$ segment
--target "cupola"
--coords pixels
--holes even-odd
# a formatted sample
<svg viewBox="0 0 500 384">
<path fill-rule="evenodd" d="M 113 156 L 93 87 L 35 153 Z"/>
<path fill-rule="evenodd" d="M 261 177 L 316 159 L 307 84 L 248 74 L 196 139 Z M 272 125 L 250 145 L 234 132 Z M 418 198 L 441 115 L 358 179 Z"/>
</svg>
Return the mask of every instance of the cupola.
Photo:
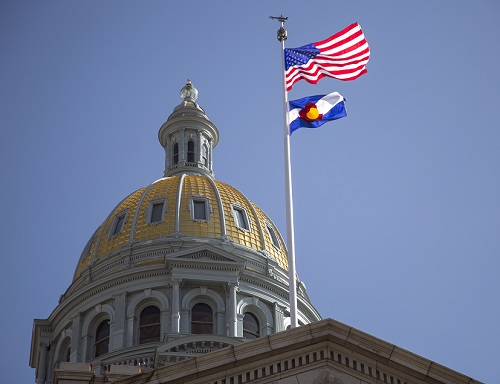
<svg viewBox="0 0 500 384">
<path fill-rule="evenodd" d="M 177 106 L 167 120 L 160 129 L 158 136 L 159 140 L 165 151 L 165 177 L 184 174 L 197 175 L 207 175 L 213 178 L 214 174 L 212 168 L 212 150 L 218 144 L 219 134 L 217 127 L 210 121 L 205 112 L 196 102 L 198 95 L 198 91 L 192 84 L 189 79 L 186 85 L 181 89 L 180 94 L 183 101 Z"/>
</svg>

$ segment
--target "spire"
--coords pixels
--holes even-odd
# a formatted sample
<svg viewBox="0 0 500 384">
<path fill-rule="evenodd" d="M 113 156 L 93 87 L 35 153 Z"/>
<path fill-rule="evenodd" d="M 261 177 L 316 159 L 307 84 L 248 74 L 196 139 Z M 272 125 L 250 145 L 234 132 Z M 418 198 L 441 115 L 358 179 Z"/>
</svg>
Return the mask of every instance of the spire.
<svg viewBox="0 0 500 384">
<path fill-rule="evenodd" d="M 183 174 L 203 174 L 213 178 L 214 176 L 212 169 L 212 150 L 218 144 L 219 134 L 217 127 L 210 120 L 203 109 L 196 102 L 198 95 L 198 91 L 192 84 L 190 79 L 180 91 L 180 96 L 183 101 L 179 105 L 175 107 L 172 113 L 160 129 L 158 136 L 160 142 L 165 151 L 165 168 L 164 177 Z"/>
</svg>

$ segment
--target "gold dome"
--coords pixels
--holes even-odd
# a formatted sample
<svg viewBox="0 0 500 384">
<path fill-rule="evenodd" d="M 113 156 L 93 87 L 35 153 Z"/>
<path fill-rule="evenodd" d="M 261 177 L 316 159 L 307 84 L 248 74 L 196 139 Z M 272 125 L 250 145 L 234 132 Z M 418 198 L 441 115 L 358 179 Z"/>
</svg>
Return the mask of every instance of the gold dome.
<svg viewBox="0 0 500 384">
<path fill-rule="evenodd" d="M 285 244 L 276 227 L 265 213 L 235 188 L 205 175 L 185 175 L 180 176 L 164 177 L 134 192 L 127 197 L 112 211 L 90 239 L 81 256 L 74 275 L 74 281 L 80 277 L 85 268 L 124 248 L 157 242 L 197 239 L 213 239 L 222 243 L 230 241 L 255 251 L 260 252 L 275 260 L 282 267 L 287 270 L 288 264 Z M 206 217 L 201 220 L 193 215 L 194 208 L 193 201 L 202 202 L 206 208 Z M 152 221 L 152 209 L 153 205 L 161 205 L 161 213 Z"/>
</svg>

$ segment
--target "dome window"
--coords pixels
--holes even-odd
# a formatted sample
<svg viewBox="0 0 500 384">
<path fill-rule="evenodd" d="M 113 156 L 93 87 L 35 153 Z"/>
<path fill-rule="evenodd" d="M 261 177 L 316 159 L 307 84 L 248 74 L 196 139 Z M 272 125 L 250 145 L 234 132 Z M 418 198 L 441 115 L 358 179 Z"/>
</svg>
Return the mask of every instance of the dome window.
<svg viewBox="0 0 500 384">
<path fill-rule="evenodd" d="M 270 224 L 266 224 L 266 227 L 269 234 L 271 238 L 272 242 L 275 247 L 279 249 L 280 248 L 280 244 L 277 237 L 275 232 L 273 228 Z"/>
<path fill-rule="evenodd" d="M 209 208 L 208 199 L 203 197 L 192 197 L 191 200 L 190 210 L 191 212 L 191 216 L 193 220 L 203 222 L 208 221 L 210 212 Z"/>
<path fill-rule="evenodd" d="M 194 163 L 195 161 L 195 146 L 194 141 L 190 140 L 188 141 L 187 150 L 187 162 L 190 163 Z"/>
<path fill-rule="evenodd" d="M 164 214 L 166 209 L 166 205 L 164 200 L 160 200 L 156 201 L 150 202 L 147 213 L 148 220 L 148 224 L 156 224 L 161 222 L 164 218 Z"/>
<path fill-rule="evenodd" d="M 95 336 L 95 358 L 102 355 L 108 353 L 109 349 L 109 343 L 110 329 L 109 320 L 104 320 L 106 321 L 101 322 L 97 328 Z"/>
<path fill-rule="evenodd" d="M 237 227 L 246 231 L 250 231 L 250 224 L 248 216 L 246 210 L 242 207 L 238 205 L 234 204 L 232 205 L 233 215 L 234 219 Z"/>
<path fill-rule="evenodd" d="M 91 251 L 92 245 L 94 242 L 97 236 L 97 231 L 96 231 L 89 240 L 86 245 L 82 253 L 81 257 L 87 257 Z"/>
<path fill-rule="evenodd" d="M 256 316 L 250 312 L 246 312 L 244 315 L 243 320 L 243 337 L 249 339 L 254 339 L 260 337 L 260 327 L 259 322 Z"/>
<path fill-rule="evenodd" d="M 160 341 L 160 310 L 155 306 L 149 306 L 142 310 L 140 315 L 139 336 L 139 344 L 141 344 Z"/>
<path fill-rule="evenodd" d="M 191 316 L 191 334 L 213 334 L 213 313 L 212 309 L 208 304 L 202 303 L 198 303 L 193 306 Z"/>
<path fill-rule="evenodd" d="M 173 146 L 173 164 L 178 164 L 179 160 L 179 147 L 178 143 L 175 143 Z"/>
<path fill-rule="evenodd" d="M 112 224 L 109 237 L 111 238 L 119 234 L 121 231 L 126 218 L 126 212 L 122 212 L 118 214 L 117 214 L 114 219 Z"/>
</svg>

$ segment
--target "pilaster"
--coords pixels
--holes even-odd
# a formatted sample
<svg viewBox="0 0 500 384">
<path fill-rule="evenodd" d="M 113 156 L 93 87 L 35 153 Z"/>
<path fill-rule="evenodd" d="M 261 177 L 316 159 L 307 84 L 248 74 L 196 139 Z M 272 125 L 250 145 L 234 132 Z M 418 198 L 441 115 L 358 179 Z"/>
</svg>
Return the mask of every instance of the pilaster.
<svg viewBox="0 0 500 384">
<path fill-rule="evenodd" d="M 37 367 L 36 376 L 36 384 L 44 384 L 46 379 L 47 371 L 47 363 L 48 345 L 44 343 L 41 343 L 39 347 L 39 359 Z"/>
<path fill-rule="evenodd" d="M 172 305 L 171 316 L 172 326 L 171 333 L 180 333 L 180 285 L 182 281 L 181 279 L 171 279 L 172 291 L 171 289 L 172 295 L 171 299 Z"/>
<path fill-rule="evenodd" d="M 228 307 L 229 309 L 227 315 L 230 318 L 228 319 L 229 325 L 229 335 L 227 336 L 233 337 L 237 337 L 238 324 L 237 313 L 237 301 L 236 296 L 238 289 L 238 283 L 228 283 L 227 285 L 229 292 L 229 300 Z"/>
<path fill-rule="evenodd" d="M 122 348 L 126 346 L 126 336 L 127 332 L 126 315 L 126 305 L 127 293 L 125 292 L 120 294 L 113 296 L 114 300 L 115 315 L 114 322 L 113 343 L 113 349 L 117 349 Z"/>
<path fill-rule="evenodd" d="M 72 323 L 71 335 L 70 358 L 70 362 L 74 363 L 81 362 L 81 323 L 82 317 L 79 312 L 76 316 L 71 319 Z"/>
<path fill-rule="evenodd" d="M 284 314 L 285 308 L 281 306 L 276 302 L 274 304 L 274 333 L 280 332 L 285 330 L 284 321 Z"/>
</svg>

